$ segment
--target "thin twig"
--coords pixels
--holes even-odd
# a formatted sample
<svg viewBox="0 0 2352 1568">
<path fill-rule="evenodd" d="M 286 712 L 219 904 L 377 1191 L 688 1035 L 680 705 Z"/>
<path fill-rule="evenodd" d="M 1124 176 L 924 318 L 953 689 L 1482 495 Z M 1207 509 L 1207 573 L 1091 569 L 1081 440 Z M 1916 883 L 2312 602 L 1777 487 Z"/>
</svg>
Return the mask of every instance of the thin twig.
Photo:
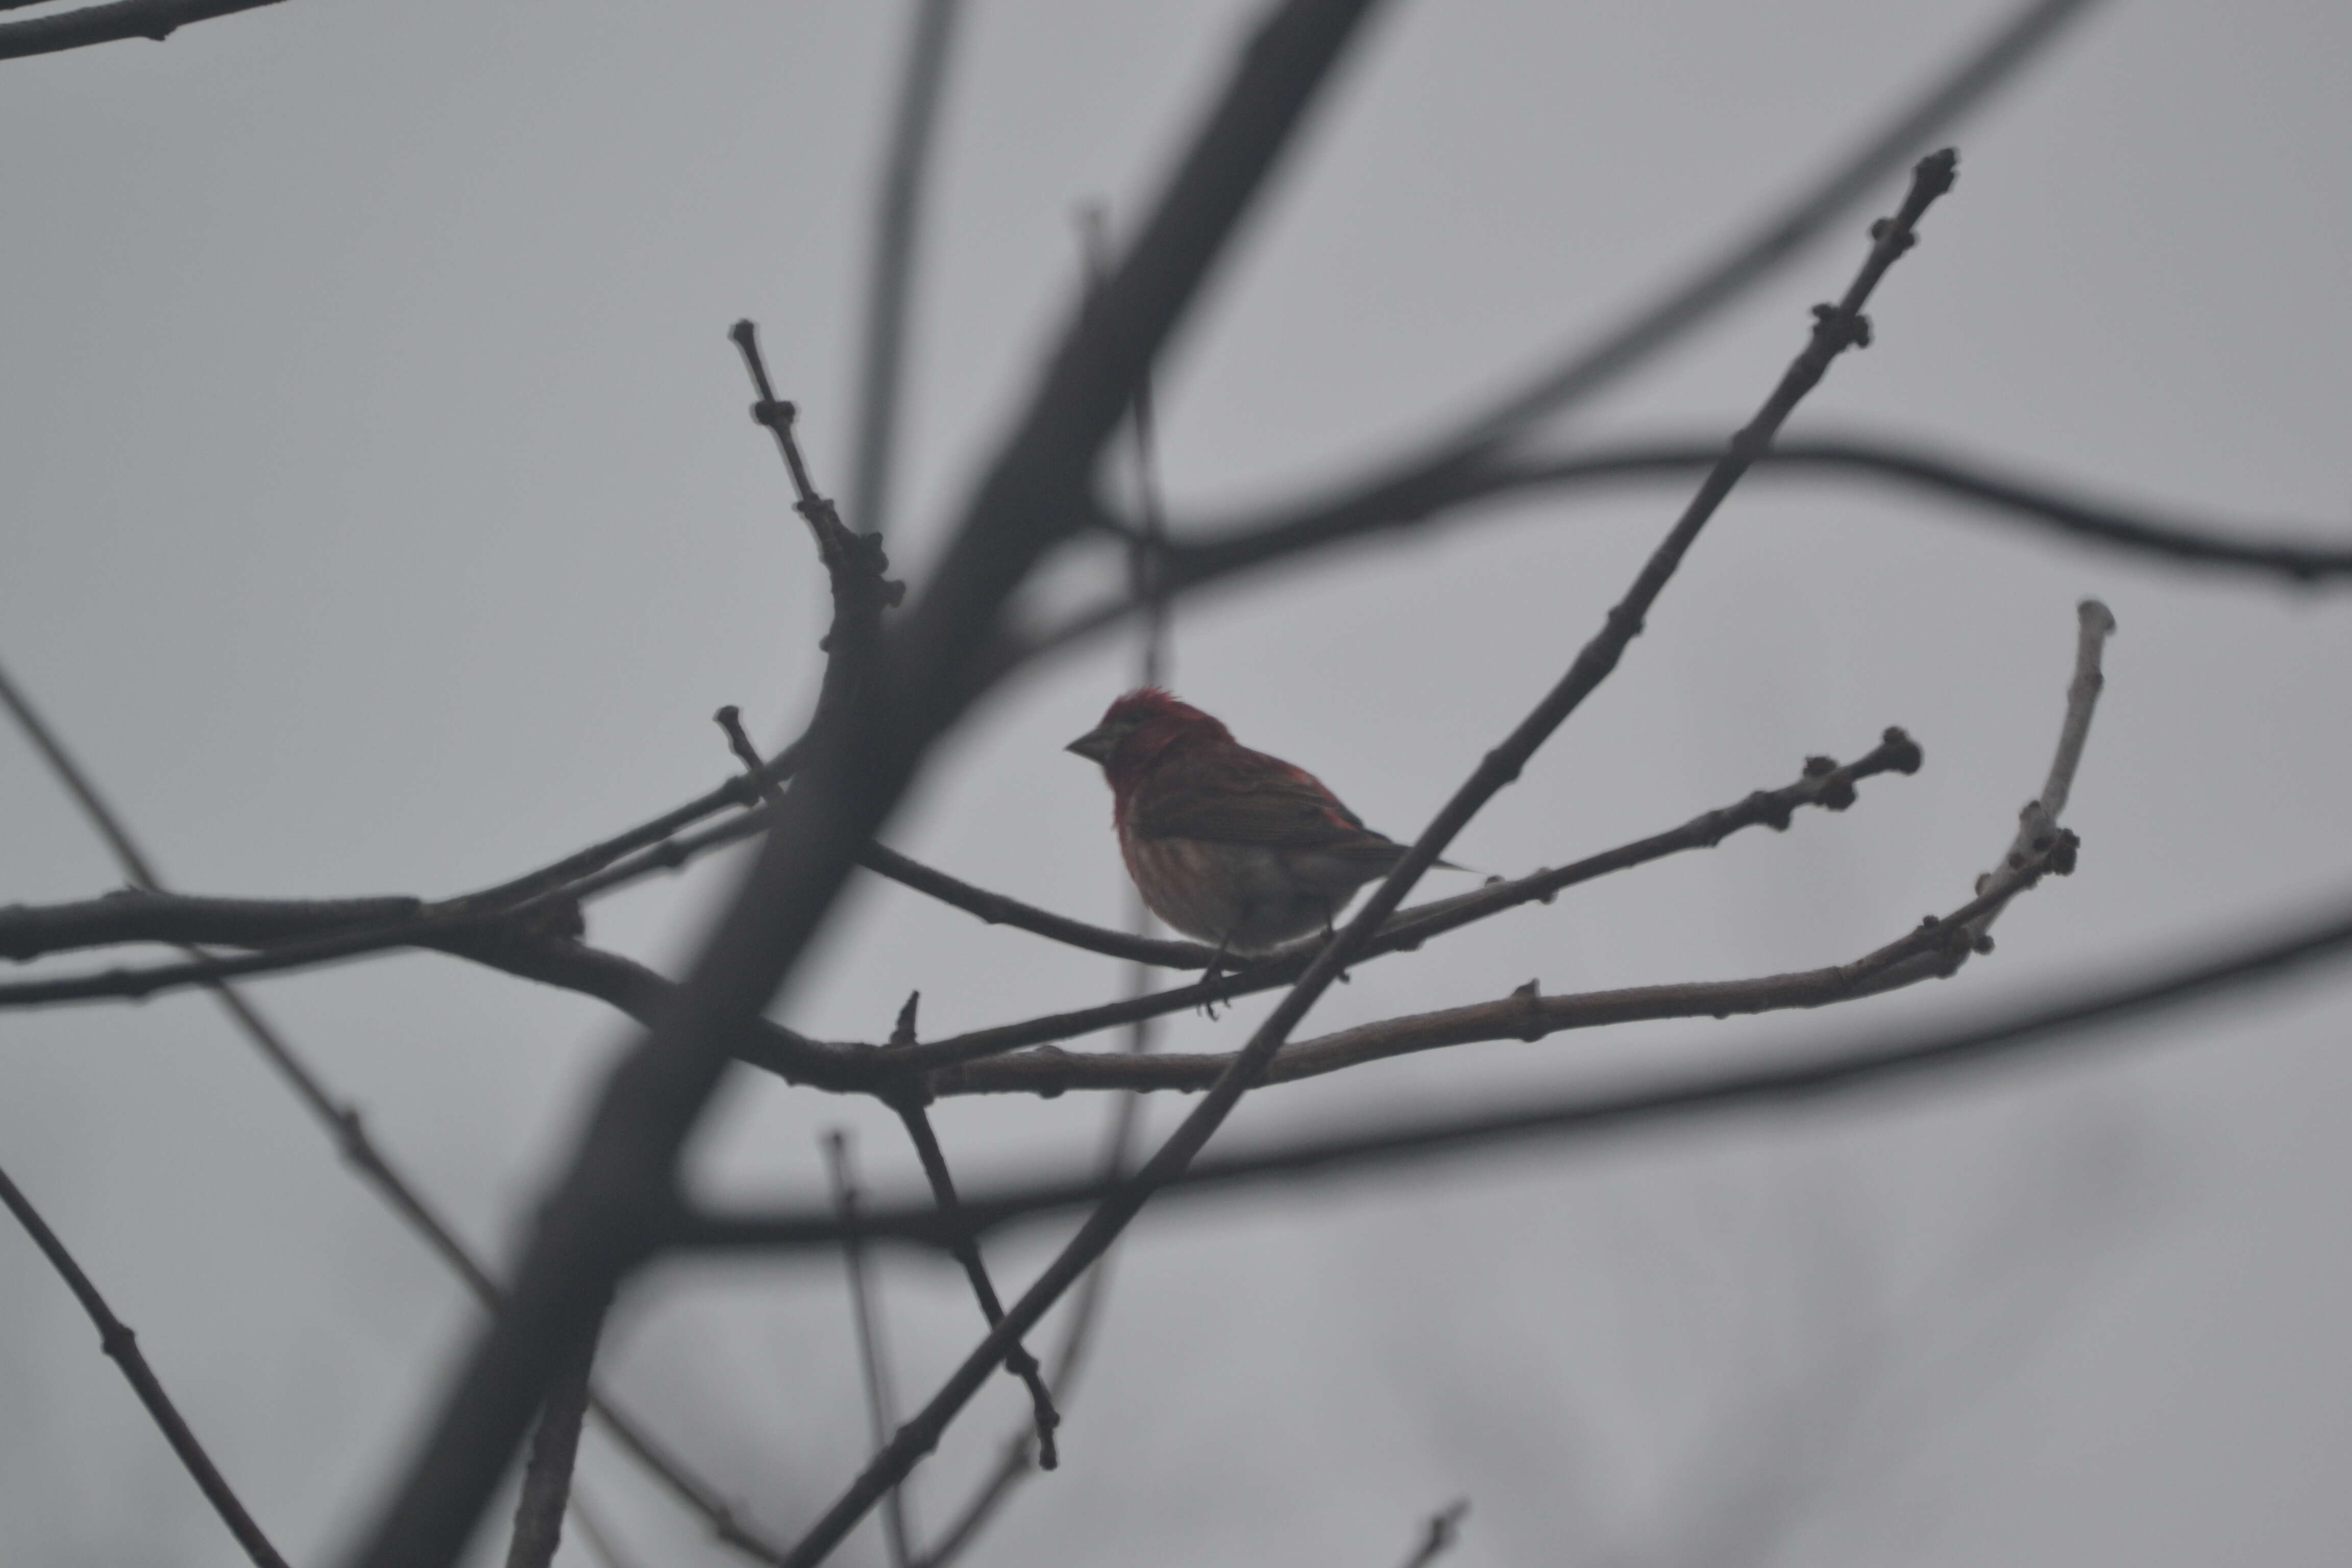
<svg viewBox="0 0 2352 1568">
<path fill-rule="evenodd" d="M 5 1172 L 0 1170 L 0 1202 L 13 1214 L 72 1291 L 100 1333 L 103 1353 L 114 1360 L 198 1487 L 257 1568 L 287 1568 L 284 1562 L 249 1514 L 168 1396 L 137 1345 L 134 1331 L 118 1319 L 58 1237 Z"/>
<path fill-rule="evenodd" d="M 953 1177 L 921 1099 L 902 1094 L 890 1100 L 914 1145 L 941 1215 L 953 1216 L 959 1206 Z M 1006 1372 L 1023 1383 L 1032 1400 L 1034 1430 L 1041 1468 L 1050 1470 L 1059 1466 L 1055 1433 L 1061 1418 L 1034 1356 L 1015 1338 L 1003 1358 Z M 953 1248 L 990 1329 L 1003 1321 L 1003 1310 L 977 1243 L 969 1241 Z M 919 993 L 913 993 L 903 1006 L 893 1037 L 893 1045 L 912 1045 Z"/>
<path fill-rule="evenodd" d="M 922 198 L 961 4 L 959 0 L 919 0 L 909 33 L 883 176 L 877 185 L 859 380 L 858 421 L 849 491 L 850 512 L 862 529 L 878 533 L 887 529 L 902 379 L 908 353 L 913 284 L 919 255 Z"/>
<path fill-rule="evenodd" d="M 1469 1500 L 1465 1498 L 1456 1500 L 1432 1515 L 1426 1521 L 1423 1536 L 1404 1563 L 1402 1568 L 1423 1568 L 1451 1549 L 1457 1538 L 1461 1522 L 1469 1510 Z"/>
<path fill-rule="evenodd" d="M 339 1153 L 457 1277 L 486 1310 L 498 1310 L 501 1289 L 446 1219 L 376 1144 L 358 1107 L 332 1091 L 254 1004 L 231 984 L 208 986 L 217 1002 L 332 1138 Z M 142 893 L 99 902 L 185 901 L 163 891 L 157 868 L 123 819 L 24 690 L 0 667 L 0 706 L 5 706 Z M 727 1501 L 609 1397 L 591 1387 L 591 1407 L 617 1444 L 687 1507 L 703 1516 L 719 1540 L 756 1559 L 773 1563 L 781 1550 L 739 1521 Z M 200 952 L 189 942 L 209 939 L 196 934 L 183 941 L 184 951 Z M 572 1501 L 585 1514 L 583 1500 L 575 1494 Z"/>
<path fill-rule="evenodd" d="M 2028 866 L 2053 847 L 2072 839 L 2057 821 L 2069 797 L 2104 682 L 2102 661 L 2105 642 L 2117 629 L 2113 613 L 2098 599 L 2084 599 L 2077 606 L 2078 631 L 2076 655 L 2057 744 L 2040 795 L 2022 807 L 2015 834 L 2000 862 L 1976 880 L 1979 908 L 1939 950 L 1885 963 L 1874 984 L 1883 989 L 1908 984 L 1911 971 L 1923 965 L 1948 975 L 1973 953 L 1992 951 L 1990 928 L 2014 894 L 2032 883 Z"/>
<path fill-rule="evenodd" d="M 550 1568 L 561 1540 L 594 1357 L 595 1339 L 592 1336 L 576 1343 L 551 1380 L 528 1455 L 520 1489 L 506 1568 Z"/>
<path fill-rule="evenodd" d="M 835 1128 L 824 1137 L 835 1214 L 844 1228 L 843 1252 L 867 1405 L 871 1445 L 878 1449 L 897 1425 L 895 1384 L 869 1286 L 864 1244 L 856 1229 L 861 1199 L 845 1129 Z M 903 1486 L 892 1489 L 881 1505 L 886 1544 L 892 1568 L 907 1568 L 909 1536 Z"/>
</svg>

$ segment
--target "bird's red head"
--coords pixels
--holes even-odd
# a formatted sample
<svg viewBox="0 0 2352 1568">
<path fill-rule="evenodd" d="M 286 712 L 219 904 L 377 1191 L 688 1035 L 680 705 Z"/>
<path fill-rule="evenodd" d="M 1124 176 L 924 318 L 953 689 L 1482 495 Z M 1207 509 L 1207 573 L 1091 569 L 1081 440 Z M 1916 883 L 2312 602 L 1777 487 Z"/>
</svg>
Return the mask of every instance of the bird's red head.
<svg viewBox="0 0 2352 1568">
<path fill-rule="evenodd" d="M 1221 721 L 1160 689 L 1147 687 L 1131 691 L 1113 701 L 1096 728 L 1069 744 L 1065 750 L 1100 763 L 1115 791 L 1124 791 L 1171 748 L 1198 741 L 1231 742 L 1231 734 Z"/>
</svg>

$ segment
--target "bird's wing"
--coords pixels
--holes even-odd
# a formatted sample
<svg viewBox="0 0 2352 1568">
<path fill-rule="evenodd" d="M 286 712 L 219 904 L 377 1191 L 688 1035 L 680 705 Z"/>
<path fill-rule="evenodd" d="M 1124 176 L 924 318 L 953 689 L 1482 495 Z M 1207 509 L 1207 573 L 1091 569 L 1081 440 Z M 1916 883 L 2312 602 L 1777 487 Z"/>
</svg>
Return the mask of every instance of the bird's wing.
<svg viewBox="0 0 2352 1568">
<path fill-rule="evenodd" d="M 1210 758 L 1171 758 L 1138 785 L 1129 817 L 1129 829 L 1148 837 L 1173 837 L 1294 848 L 1349 849 L 1388 846 L 1390 841 L 1371 831 L 1308 773 L 1277 759 L 1234 745 Z"/>
</svg>

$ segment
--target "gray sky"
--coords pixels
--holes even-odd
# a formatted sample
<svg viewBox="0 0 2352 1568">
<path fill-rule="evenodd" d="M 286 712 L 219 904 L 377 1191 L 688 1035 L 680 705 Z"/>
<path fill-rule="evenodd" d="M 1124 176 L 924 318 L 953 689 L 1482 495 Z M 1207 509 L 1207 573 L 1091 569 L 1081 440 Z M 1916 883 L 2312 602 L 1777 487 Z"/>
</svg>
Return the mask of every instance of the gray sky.
<svg viewBox="0 0 2352 1568">
<path fill-rule="evenodd" d="M 755 317 L 824 483 L 845 484 L 865 216 L 903 7 L 290 2 L 174 37 L 1 65 L 0 471 L 7 475 L 0 649 L 186 889 L 247 894 L 448 893 L 510 874 L 709 787 L 728 765 L 709 712 L 737 701 L 763 737 L 789 732 L 813 691 L 824 590 L 724 330 Z M 1023 1492 L 974 1563 L 1392 1562 L 1431 1509 L 1471 1497 L 1458 1563 L 2339 1563 L 2350 1546 L 2346 988 L 2312 984 L 2133 1034 L 2129 1047 L 1829 1114 L 1744 1121 L 1169 1212 L 1122 1250 L 1099 1355 L 1066 1425 L 1066 1469 Z M 1734 497 L 1613 679 L 1458 843 L 1468 864 L 1513 873 L 1658 829 L 1908 725 L 1927 769 L 1865 786 L 1860 805 L 1594 886 L 1355 975 L 1308 1028 L 1493 997 L 1838 963 L 1965 899 L 2042 776 L 2084 594 L 2105 596 L 2123 626 L 2073 808 L 2083 867 L 2007 915 L 1998 953 L 1945 985 L 1820 1015 L 1465 1047 L 1262 1095 L 1234 1140 L 1840 1040 L 2125 969 L 2352 884 L 2342 808 L 2344 597 L 2186 574 L 1861 485 L 1764 479 Z M 1990 4 L 1513 5 L 1395 5 L 1292 161 L 1162 381 L 1165 465 L 1180 517 L 1242 508 L 1369 461 L 1613 317 L 1796 185 L 2006 8 Z M 2320 4 L 2108 5 L 1959 134 L 1962 180 L 1874 301 L 1878 344 L 1841 363 L 1793 425 L 1930 437 L 2103 493 L 2342 534 L 2347 495 L 2350 11 Z M 289 1556 L 325 1562 L 376 1494 L 475 1314 L 198 995 L 0 1019 L 0 1160 L 68 1238 Z M 1524 503 L 1181 609 L 1174 684 L 1255 743 L 1315 769 L 1374 825 L 1408 836 L 1567 663 L 1683 498 L 1657 486 Z M 1253 8 L 988 2 L 971 8 L 945 123 L 895 556 L 919 574 L 1070 293 L 1079 201 L 1136 212 Z M 267 982 L 255 994 L 481 1243 L 505 1245 L 625 1032 L 597 1005 L 425 955 Z M 613 1381 L 777 1533 L 791 1534 L 854 1472 L 864 1423 L 836 1268 L 671 1269 L 631 1298 L 608 1344 Z M 10 1563 L 226 1564 L 238 1560 L 53 1279 L 13 1233 L 0 1249 L 0 1545 Z M 1127 904 L 1098 776 L 1059 751 L 1124 684 L 1133 651 L 1106 641 L 1000 692 L 940 752 L 891 841 L 963 877 L 1113 923 Z M 1121 968 L 866 885 L 778 1016 L 831 1037 L 879 1038 L 909 987 L 940 1033 L 1113 995 Z M 1861 218 L 1563 434 L 1719 437 L 1746 417 L 1861 256 Z M 918 1179 L 887 1117 L 745 1077 L 697 1152 L 710 1191 L 814 1195 L 822 1128 L 853 1124 L 877 1187 Z M 121 879 L 29 754 L 0 742 L 0 900 L 83 897 Z M 968 1185 L 1090 1152 L 1104 1104 L 949 1104 L 938 1121 Z M 956 1274 L 909 1259 L 884 1270 L 903 1387 L 927 1391 L 979 1329 Z M 595 940 L 675 966 L 725 880 L 718 866 L 598 905 Z M 592 1438 L 586 1478 L 645 1563 L 729 1560 Z M 919 1481 L 920 1517 L 940 1521 L 1022 1409 L 1010 1385 L 991 1390 Z M 1259 1006 L 1168 1031 L 1175 1048 L 1230 1048 Z M 1034 1235 L 999 1254 L 1015 1284 L 1046 1255 Z"/>
</svg>

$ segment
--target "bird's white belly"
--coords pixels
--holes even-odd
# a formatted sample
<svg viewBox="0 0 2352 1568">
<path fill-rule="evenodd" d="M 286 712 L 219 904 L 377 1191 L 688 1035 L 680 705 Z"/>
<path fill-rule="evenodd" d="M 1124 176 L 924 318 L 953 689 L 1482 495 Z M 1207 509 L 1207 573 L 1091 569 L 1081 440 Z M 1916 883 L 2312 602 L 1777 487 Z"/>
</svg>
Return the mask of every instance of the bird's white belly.
<svg viewBox="0 0 2352 1568">
<path fill-rule="evenodd" d="M 1326 868 L 1296 866 L 1297 855 L 1265 847 L 1190 839 L 1123 837 L 1122 846 L 1131 876 L 1150 909 L 1171 927 L 1202 942 L 1224 944 L 1239 953 L 1261 952 L 1322 928 L 1351 897 L 1363 877 L 1343 873 L 1341 879 L 1314 874 Z"/>
</svg>

